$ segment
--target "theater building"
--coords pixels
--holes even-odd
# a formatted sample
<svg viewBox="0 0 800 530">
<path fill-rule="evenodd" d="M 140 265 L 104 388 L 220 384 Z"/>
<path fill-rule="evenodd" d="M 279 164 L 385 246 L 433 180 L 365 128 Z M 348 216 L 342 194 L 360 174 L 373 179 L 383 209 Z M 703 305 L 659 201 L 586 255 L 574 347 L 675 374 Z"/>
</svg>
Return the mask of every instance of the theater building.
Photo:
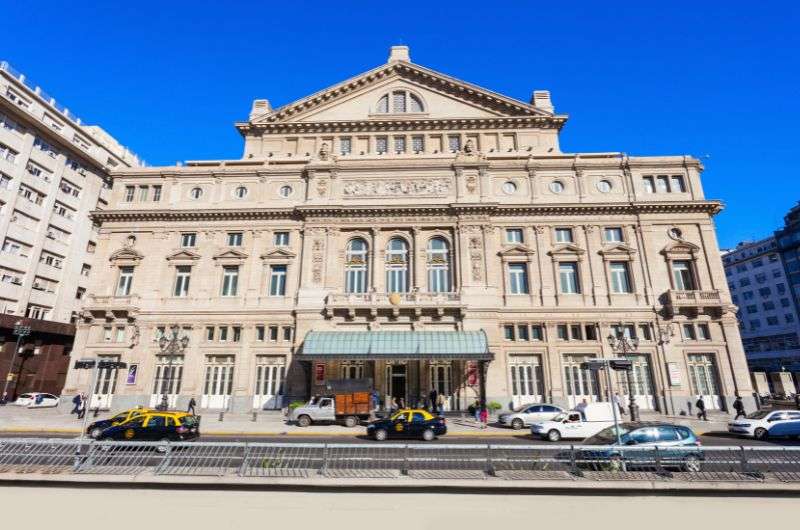
<svg viewBox="0 0 800 530">
<path fill-rule="evenodd" d="M 101 374 L 102 403 L 112 408 L 158 403 L 164 394 L 179 407 L 194 396 L 202 408 L 247 411 L 278 407 L 323 390 L 330 379 L 371 377 L 379 393 L 413 404 L 434 389 L 447 396 L 448 409 L 463 409 L 482 396 L 505 407 L 539 401 L 568 405 L 601 399 L 605 379 L 581 366 L 588 359 L 620 356 L 605 341 L 609 334 L 637 337 L 631 384 L 614 373 L 613 390 L 633 394 L 642 409 L 677 412 L 703 394 L 710 409 L 727 408 L 737 392 L 751 400 L 751 386 L 712 221 L 721 202 L 704 198 L 700 162 L 689 156 L 634 157 L 619 153 L 563 153 L 558 136 L 568 117 L 555 111 L 549 92 L 535 90 L 527 103 L 413 64 L 406 47 L 393 47 L 385 64 L 276 109 L 265 99 L 254 100 L 248 120 L 235 124 L 245 142 L 241 160 L 190 161 L 181 166 L 119 169 L 108 208 L 93 215 L 100 227 L 95 272 L 79 321 L 73 357 L 108 357 L 128 362 L 128 369 Z M 174 322 L 186 344 L 168 352 L 159 341 Z M 89 373 L 71 372 L 65 394 L 87 387 Z M 163 191 L 160 203 L 140 199 L 156 185 Z"/>
</svg>

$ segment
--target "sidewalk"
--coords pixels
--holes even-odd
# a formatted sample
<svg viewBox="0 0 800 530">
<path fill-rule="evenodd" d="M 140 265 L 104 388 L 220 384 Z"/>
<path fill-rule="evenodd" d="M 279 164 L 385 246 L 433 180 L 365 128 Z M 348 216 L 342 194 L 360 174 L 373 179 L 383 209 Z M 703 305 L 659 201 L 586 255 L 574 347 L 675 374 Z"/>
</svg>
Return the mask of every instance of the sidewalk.
<svg viewBox="0 0 800 530">
<path fill-rule="evenodd" d="M 314 425 L 305 428 L 287 423 L 284 415 L 279 411 L 263 411 L 258 413 L 255 422 L 252 415 L 225 413 L 221 422 L 219 412 L 213 411 L 201 411 L 202 420 L 201 431 L 204 435 L 225 436 L 308 436 L 312 437 L 333 436 L 344 436 L 351 437 L 365 434 L 363 427 L 348 428 L 341 425 Z M 75 415 L 70 415 L 67 407 L 51 409 L 28 409 L 7 405 L 0 408 L 0 434 L 25 433 L 41 433 L 80 434 L 82 423 Z M 517 431 L 498 425 L 491 420 L 487 428 L 482 430 L 476 422 L 466 416 L 462 417 L 447 417 L 448 434 L 453 436 L 502 437 L 523 436 L 530 432 L 526 429 Z M 690 427 L 699 435 L 727 430 L 728 415 L 717 413 L 707 421 L 702 421 L 686 416 L 668 416 L 656 414 L 643 414 L 641 419 L 666 421 Z M 114 413 L 101 411 L 97 419 L 107 418 Z M 89 412 L 88 424 L 94 421 L 93 413 Z"/>
</svg>

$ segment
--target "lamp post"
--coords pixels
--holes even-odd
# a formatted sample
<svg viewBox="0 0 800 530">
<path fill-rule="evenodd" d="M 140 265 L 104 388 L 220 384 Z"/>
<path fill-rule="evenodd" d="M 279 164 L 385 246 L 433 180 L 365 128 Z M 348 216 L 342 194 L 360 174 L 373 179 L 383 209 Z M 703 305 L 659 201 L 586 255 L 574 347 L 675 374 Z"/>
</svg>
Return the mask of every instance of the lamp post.
<svg viewBox="0 0 800 530">
<path fill-rule="evenodd" d="M 667 362 L 667 354 L 666 347 L 671 341 L 674 334 L 674 330 L 671 324 L 667 324 L 664 326 L 657 326 L 658 342 L 662 349 L 663 362 L 662 369 L 667 369 L 667 377 L 670 378 L 669 369 L 669 365 Z M 672 397 L 672 382 L 668 381 L 664 382 L 662 376 L 662 383 L 664 386 L 664 402 L 665 408 L 664 412 L 674 414 L 674 405 Z M 669 386 L 669 407 L 666 406 L 667 396 L 667 386 Z M 671 413 L 668 409 L 667 408 L 671 409 Z"/>
<path fill-rule="evenodd" d="M 166 388 L 162 388 L 163 392 L 162 400 L 159 408 L 166 411 L 169 407 L 168 398 L 168 392 L 172 392 L 174 383 L 173 364 L 173 360 L 175 356 L 184 352 L 189 342 L 189 338 L 186 334 L 179 338 L 181 329 L 177 324 L 173 324 L 170 328 L 169 337 L 165 334 L 160 337 L 158 344 L 162 355 L 167 355 L 169 360 L 168 369 L 169 374 Z"/>
<path fill-rule="evenodd" d="M 615 353 L 619 353 L 625 358 L 634 353 L 638 350 L 639 342 L 638 338 L 630 338 L 623 335 L 616 337 L 611 334 L 606 338 L 609 345 Z M 630 374 L 632 370 L 632 364 L 629 369 L 625 370 L 628 390 L 630 416 L 632 421 L 639 421 L 639 408 L 635 401 Z"/>
<path fill-rule="evenodd" d="M 6 403 L 8 387 L 10 382 L 13 378 L 13 367 L 17 354 L 19 350 L 21 341 L 23 337 L 30 335 L 32 327 L 24 325 L 22 321 L 17 321 L 14 326 L 13 330 L 13 334 L 17 336 L 17 338 L 5 380 L 2 394 L 0 396 L 0 401 L 4 404 Z M 18 385 L 18 381 L 15 387 L 15 392 Z"/>
</svg>

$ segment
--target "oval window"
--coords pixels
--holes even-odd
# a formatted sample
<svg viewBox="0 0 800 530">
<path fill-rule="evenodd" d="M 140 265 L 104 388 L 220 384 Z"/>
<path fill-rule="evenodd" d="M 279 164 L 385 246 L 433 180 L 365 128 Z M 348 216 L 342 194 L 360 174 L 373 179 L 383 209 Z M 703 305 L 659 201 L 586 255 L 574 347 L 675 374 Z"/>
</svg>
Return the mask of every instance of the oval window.
<svg viewBox="0 0 800 530">
<path fill-rule="evenodd" d="M 244 186 L 240 186 L 236 188 L 234 192 L 234 196 L 239 199 L 242 199 L 246 197 L 248 193 L 248 189 Z"/>
<path fill-rule="evenodd" d="M 202 197 L 203 193 L 203 192 L 202 188 L 196 187 L 191 190 L 190 195 L 192 199 L 198 199 Z"/>
<path fill-rule="evenodd" d="M 558 194 L 558 193 L 562 193 L 564 190 L 564 184 L 560 181 L 553 181 L 550 185 L 549 187 L 552 192 Z"/>
<path fill-rule="evenodd" d="M 505 193 L 509 195 L 513 194 L 517 191 L 517 187 L 515 183 L 511 181 L 508 181 L 503 184 L 502 188 Z"/>
<path fill-rule="evenodd" d="M 279 190 L 279 195 L 284 198 L 289 197 L 292 193 L 292 187 L 287 185 L 283 185 Z"/>
<path fill-rule="evenodd" d="M 610 181 L 606 180 L 600 180 L 597 184 L 597 188 L 600 192 L 605 193 L 607 193 L 611 191 L 612 187 L 612 185 Z"/>
</svg>

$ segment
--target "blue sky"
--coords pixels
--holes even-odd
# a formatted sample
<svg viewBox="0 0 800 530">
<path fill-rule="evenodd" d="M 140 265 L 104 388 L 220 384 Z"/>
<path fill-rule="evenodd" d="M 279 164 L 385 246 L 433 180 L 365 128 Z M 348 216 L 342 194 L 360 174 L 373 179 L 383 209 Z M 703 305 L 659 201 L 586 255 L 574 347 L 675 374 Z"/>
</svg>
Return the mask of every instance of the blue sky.
<svg viewBox="0 0 800 530">
<path fill-rule="evenodd" d="M 797 124 L 800 120 L 800 8 L 796 2 L 663 2 L 670 7 L 641 7 L 649 2 L 503 2 L 279 2 L 135 2 L 121 3 L 36 1 L 36 10 L 16 0 L 0 0 L 4 38 L 0 55 L 89 123 L 98 123 L 152 164 L 170 164 L 183 159 L 240 158 L 243 144 L 232 122 L 246 119 L 252 99 L 267 98 L 276 107 L 385 62 L 391 44 L 408 44 L 415 62 L 525 101 L 534 89 L 550 89 L 557 111 L 571 115 L 562 133 L 563 151 L 622 151 L 635 155 L 688 154 L 703 157 L 705 194 L 724 200 L 727 209 L 716 218 L 721 246 L 732 246 L 739 240 L 764 236 L 782 224 L 782 216 L 800 197 Z"/>
</svg>

